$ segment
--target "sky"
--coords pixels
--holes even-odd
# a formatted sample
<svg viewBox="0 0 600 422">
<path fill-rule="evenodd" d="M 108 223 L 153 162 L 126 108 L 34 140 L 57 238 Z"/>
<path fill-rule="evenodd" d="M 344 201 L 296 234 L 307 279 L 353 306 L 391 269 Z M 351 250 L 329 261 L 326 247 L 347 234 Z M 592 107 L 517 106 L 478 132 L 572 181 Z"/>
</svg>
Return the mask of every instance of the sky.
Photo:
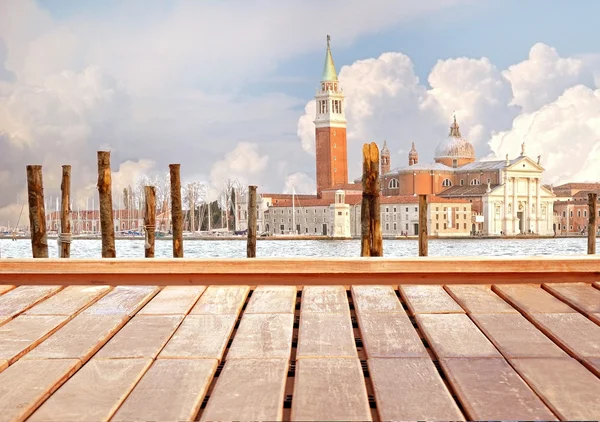
<svg viewBox="0 0 600 422">
<path fill-rule="evenodd" d="M 111 150 L 114 191 L 139 183 L 141 176 L 165 175 L 169 163 L 180 163 L 183 182 L 202 181 L 213 199 L 229 177 L 238 179 L 243 185 L 257 184 L 261 192 L 315 192 L 314 127 L 315 104 L 313 99 L 324 63 L 326 35 L 330 33 L 333 56 L 346 97 L 350 180 L 360 176 L 360 153 L 363 142 L 389 143 L 392 167 L 406 166 L 411 142 L 415 142 L 421 162 L 431 162 L 436 145 L 446 137 L 455 112 L 464 137 L 472 142 L 480 159 L 519 155 L 522 141 L 530 158 L 540 155 L 546 183 L 600 180 L 600 32 L 596 23 L 600 2 L 589 0 L 550 3 L 537 0 L 370 0 L 278 0 L 103 0 L 0 0 L 0 197 L 0 225 L 15 219 L 26 197 L 25 165 L 43 164 L 45 196 L 59 195 L 61 164 L 72 164 L 74 200 L 81 205 L 96 195 L 96 150 Z"/>
</svg>

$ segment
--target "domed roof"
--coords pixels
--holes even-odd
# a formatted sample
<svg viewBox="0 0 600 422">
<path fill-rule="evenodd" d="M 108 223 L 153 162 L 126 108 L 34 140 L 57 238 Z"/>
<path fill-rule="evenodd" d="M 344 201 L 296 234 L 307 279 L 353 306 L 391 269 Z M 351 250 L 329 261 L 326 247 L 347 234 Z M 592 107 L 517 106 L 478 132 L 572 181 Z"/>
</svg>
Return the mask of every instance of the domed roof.
<svg viewBox="0 0 600 422">
<path fill-rule="evenodd" d="M 456 121 L 456 117 L 454 117 L 454 121 L 450 128 L 450 132 L 447 138 L 439 143 L 436 149 L 435 156 L 436 159 L 441 158 L 464 158 L 475 159 L 475 151 L 473 145 L 467 140 L 462 138 L 460 133 L 459 126 Z"/>
</svg>

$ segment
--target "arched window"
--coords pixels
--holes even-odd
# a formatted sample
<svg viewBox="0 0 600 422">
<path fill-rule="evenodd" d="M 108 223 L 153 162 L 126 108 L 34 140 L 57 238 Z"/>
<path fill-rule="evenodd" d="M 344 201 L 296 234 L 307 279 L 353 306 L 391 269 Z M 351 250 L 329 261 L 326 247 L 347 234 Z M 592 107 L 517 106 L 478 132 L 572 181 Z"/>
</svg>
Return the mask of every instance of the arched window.
<svg viewBox="0 0 600 422">
<path fill-rule="evenodd" d="M 442 185 L 444 187 L 450 187 L 452 186 L 452 182 L 451 180 L 446 178 L 446 179 L 443 180 Z"/>
<path fill-rule="evenodd" d="M 481 183 L 479 179 L 473 179 L 470 181 L 470 185 L 480 185 Z"/>
<path fill-rule="evenodd" d="M 397 179 L 394 178 L 390 180 L 388 185 L 390 189 L 394 189 L 399 187 L 399 183 Z"/>
</svg>

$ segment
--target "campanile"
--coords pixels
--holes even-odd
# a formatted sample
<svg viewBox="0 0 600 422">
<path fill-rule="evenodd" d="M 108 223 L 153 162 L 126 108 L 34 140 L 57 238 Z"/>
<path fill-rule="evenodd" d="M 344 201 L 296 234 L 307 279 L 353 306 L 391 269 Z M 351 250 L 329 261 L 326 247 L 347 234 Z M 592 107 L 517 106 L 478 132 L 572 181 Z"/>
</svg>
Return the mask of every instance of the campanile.
<svg viewBox="0 0 600 422">
<path fill-rule="evenodd" d="M 317 90 L 315 98 L 317 107 L 315 120 L 316 166 L 317 196 L 321 196 L 321 190 L 348 183 L 347 150 L 345 108 L 343 91 L 340 86 L 330 48 L 330 36 L 328 35 L 325 61 L 320 86 Z"/>
</svg>

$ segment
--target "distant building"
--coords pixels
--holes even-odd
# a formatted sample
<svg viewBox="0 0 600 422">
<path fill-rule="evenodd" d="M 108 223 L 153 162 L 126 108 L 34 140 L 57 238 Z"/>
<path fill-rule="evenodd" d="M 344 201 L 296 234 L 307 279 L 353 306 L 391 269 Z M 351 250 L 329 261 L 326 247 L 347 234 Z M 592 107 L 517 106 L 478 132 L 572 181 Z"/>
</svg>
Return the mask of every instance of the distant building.
<svg viewBox="0 0 600 422">
<path fill-rule="evenodd" d="M 588 229 L 589 217 L 588 193 L 597 193 L 599 197 L 598 204 L 598 214 L 597 219 L 598 225 L 596 230 L 600 235 L 600 183 L 568 183 L 555 187 L 551 188 L 557 197 L 554 203 L 555 223 L 555 230 L 558 235 L 579 234 L 587 234 Z"/>
</svg>

